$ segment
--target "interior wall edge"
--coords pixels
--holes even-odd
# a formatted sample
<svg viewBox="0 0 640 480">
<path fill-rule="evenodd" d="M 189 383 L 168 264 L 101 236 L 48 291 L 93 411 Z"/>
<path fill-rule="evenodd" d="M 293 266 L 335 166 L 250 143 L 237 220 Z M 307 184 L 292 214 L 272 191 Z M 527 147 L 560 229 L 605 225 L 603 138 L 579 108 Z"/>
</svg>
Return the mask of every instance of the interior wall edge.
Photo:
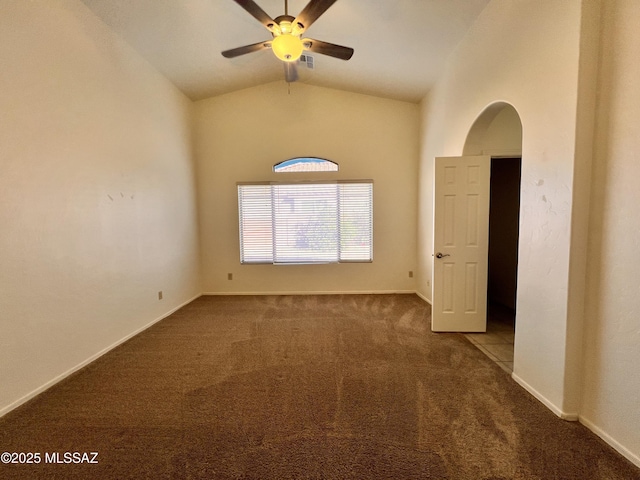
<svg viewBox="0 0 640 480">
<path fill-rule="evenodd" d="M 543 395 L 523 379 L 514 372 L 511 376 L 513 380 L 539 401 L 560 418 L 567 421 L 579 421 L 579 414 L 576 412 L 567 412 L 565 411 Z"/>
<path fill-rule="evenodd" d="M 29 401 L 58 383 L 96 360 L 125 342 L 164 319 L 183 307 L 200 297 L 203 294 L 197 294 L 143 326 L 135 330 L 124 337 L 86 359 L 75 366 L 50 380 L 22 397 L 3 407 L 0 407 L 0 418 Z"/>
</svg>

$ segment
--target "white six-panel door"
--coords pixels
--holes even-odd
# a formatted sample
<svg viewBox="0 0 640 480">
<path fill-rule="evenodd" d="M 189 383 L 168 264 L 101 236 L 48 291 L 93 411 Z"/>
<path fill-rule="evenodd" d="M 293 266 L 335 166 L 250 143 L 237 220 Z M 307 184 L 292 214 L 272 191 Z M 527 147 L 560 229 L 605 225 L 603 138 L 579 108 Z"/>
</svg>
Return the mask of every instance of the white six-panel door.
<svg viewBox="0 0 640 480">
<path fill-rule="evenodd" d="M 443 332 L 486 332 L 487 279 L 488 265 L 488 238 L 491 158 L 487 156 L 467 156 L 463 157 L 438 157 L 435 162 L 435 201 L 432 330 Z"/>
</svg>

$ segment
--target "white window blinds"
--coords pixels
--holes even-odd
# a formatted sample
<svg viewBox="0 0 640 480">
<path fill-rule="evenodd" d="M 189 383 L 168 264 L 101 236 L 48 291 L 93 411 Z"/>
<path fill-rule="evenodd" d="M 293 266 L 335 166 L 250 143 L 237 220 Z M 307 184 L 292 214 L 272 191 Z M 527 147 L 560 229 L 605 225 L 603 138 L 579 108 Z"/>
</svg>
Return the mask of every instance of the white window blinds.
<svg viewBox="0 0 640 480">
<path fill-rule="evenodd" d="M 372 181 L 367 181 L 333 182 L 250 184 L 238 184 L 241 263 L 269 263 L 282 264 L 352 262 L 372 262 Z"/>
</svg>

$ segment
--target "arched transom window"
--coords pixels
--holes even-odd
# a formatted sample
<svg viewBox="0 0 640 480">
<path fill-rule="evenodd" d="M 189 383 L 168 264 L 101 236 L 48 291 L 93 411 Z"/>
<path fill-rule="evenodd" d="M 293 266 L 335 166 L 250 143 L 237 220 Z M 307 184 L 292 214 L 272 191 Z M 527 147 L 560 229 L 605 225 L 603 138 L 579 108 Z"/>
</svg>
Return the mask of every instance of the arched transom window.
<svg viewBox="0 0 640 480">
<path fill-rule="evenodd" d="M 272 170 L 277 173 L 294 172 L 327 172 L 338 171 L 339 168 L 337 163 L 325 159 L 314 157 L 297 157 L 275 164 Z"/>
</svg>

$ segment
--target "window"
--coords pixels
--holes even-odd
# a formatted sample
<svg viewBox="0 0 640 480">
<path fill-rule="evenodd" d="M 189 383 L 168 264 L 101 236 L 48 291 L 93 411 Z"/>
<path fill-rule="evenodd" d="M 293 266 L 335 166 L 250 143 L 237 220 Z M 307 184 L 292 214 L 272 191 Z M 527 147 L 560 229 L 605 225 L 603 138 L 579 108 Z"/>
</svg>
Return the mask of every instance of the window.
<svg viewBox="0 0 640 480">
<path fill-rule="evenodd" d="M 361 181 L 345 181 L 327 182 L 238 184 L 241 263 L 263 263 L 286 264 L 356 262 L 372 262 L 372 180 Z"/>
<path fill-rule="evenodd" d="M 338 171 L 339 168 L 337 163 L 325 159 L 314 157 L 297 157 L 279 163 L 273 166 L 273 170 L 275 173 L 298 172 L 319 172 Z"/>
</svg>

